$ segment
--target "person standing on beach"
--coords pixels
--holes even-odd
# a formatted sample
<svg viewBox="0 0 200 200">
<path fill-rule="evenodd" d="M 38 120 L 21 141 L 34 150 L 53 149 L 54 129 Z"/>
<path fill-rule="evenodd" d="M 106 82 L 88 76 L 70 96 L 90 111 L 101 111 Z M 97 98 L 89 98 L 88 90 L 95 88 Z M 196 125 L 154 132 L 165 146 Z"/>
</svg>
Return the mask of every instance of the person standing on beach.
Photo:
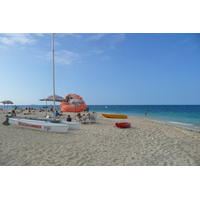
<svg viewBox="0 0 200 200">
<path fill-rule="evenodd" d="M 146 118 L 147 116 L 147 111 L 144 112 L 145 116 Z"/>
</svg>

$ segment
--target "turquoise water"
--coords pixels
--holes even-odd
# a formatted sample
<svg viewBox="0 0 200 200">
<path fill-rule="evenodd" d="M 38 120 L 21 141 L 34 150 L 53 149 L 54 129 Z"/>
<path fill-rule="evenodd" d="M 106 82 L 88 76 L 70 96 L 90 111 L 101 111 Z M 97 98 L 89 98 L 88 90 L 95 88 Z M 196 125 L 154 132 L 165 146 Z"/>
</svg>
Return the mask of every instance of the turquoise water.
<svg viewBox="0 0 200 200">
<path fill-rule="evenodd" d="M 90 112 L 94 111 L 96 112 L 107 113 L 124 114 L 130 116 L 145 117 L 145 116 L 144 112 L 147 111 L 147 118 L 152 119 L 161 120 L 170 123 L 197 129 L 200 129 L 200 105 L 107 105 L 108 108 L 106 108 L 106 105 L 88 105 L 89 109 Z M 24 108 L 22 109 L 29 107 L 37 109 L 42 108 L 46 105 L 21 105 L 17 107 L 19 108 Z M 8 105 L 8 108 L 6 105 L 5 109 L 13 109 L 13 105 Z M 59 110 L 59 105 L 56 105 L 56 109 Z M 5 107 L 4 106 L 0 106 L 0 108 L 4 108 Z"/>
<path fill-rule="evenodd" d="M 95 106 L 97 105 L 91 105 L 90 107 L 89 105 L 90 111 L 91 111 L 101 112 L 106 113 L 125 114 L 129 116 L 145 117 L 145 111 L 147 111 L 147 118 L 152 119 L 154 119 L 168 122 L 169 123 L 190 127 L 191 128 L 200 129 L 200 105 L 108 105 L 107 109 L 106 106 L 101 105 Z"/>
</svg>

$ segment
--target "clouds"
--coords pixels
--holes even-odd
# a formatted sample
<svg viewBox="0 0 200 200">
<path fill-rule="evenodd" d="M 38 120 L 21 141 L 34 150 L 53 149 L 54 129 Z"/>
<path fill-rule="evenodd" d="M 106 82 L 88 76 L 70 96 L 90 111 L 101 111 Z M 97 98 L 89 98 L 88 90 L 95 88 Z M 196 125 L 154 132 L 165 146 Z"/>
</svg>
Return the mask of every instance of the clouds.
<svg viewBox="0 0 200 200">
<path fill-rule="evenodd" d="M 125 34 L 114 34 L 110 40 L 110 45 L 111 49 L 115 49 L 115 45 L 118 43 L 123 41 L 124 39 L 125 41 L 126 36 L 125 38 Z"/>
<path fill-rule="evenodd" d="M 58 51 L 60 52 L 55 53 L 55 61 L 59 64 L 64 65 L 68 65 L 73 64 L 71 63 L 79 58 L 79 54 L 64 50 L 62 51 Z"/>
<path fill-rule="evenodd" d="M 107 46 L 111 49 L 115 49 L 115 47 L 117 44 L 117 43 L 121 42 L 126 39 L 125 34 L 121 33 L 115 33 L 111 34 L 105 33 L 97 33 L 99 34 L 94 34 L 87 39 L 87 41 L 99 41 L 104 39 L 107 43 Z"/>
<path fill-rule="evenodd" d="M 110 34 L 106 33 L 97 33 L 99 34 L 94 34 L 88 38 L 87 39 L 86 41 L 88 42 L 92 42 L 95 44 L 93 45 L 98 45 L 98 47 L 92 47 L 95 49 L 91 50 L 90 49 L 90 53 L 99 54 L 106 54 L 101 56 L 101 60 L 105 60 L 103 61 L 109 60 L 112 58 L 108 55 L 110 50 L 115 50 L 117 44 L 124 41 L 126 39 L 125 34 L 119 33 Z M 97 43 L 97 42 L 101 42 L 102 43 Z"/>
<path fill-rule="evenodd" d="M 55 52 L 55 62 L 56 64 L 64 66 L 65 65 L 70 65 L 75 61 L 79 59 L 80 55 L 76 53 L 64 50 L 60 51 Z M 50 52 L 46 54 L 48 60 L 51 60 L 52 58 L 52 52 Z"/>
<path fill-rule="evenodd" d="M 97 54 L 102 54 L 103 52 L 103 50 L 97 49 L 96 50 L 92 50 L 89 52 Z"/>
<path fill-rule="evenodd" d="M 88 41 L 92 41 L 99 40 L 105 36 L 107 34 L 103 33 L 98 33 L 100 34 L 95 34 L 89 37 L 88 40 Z"/>
<path fill-rule="evenodd" d="M 96 58 L 105 61 L 110 60 L 112 56 L 110 54 L 116 47 L 117 44 L 125 40 L 125 34 L 117 33 L 92 33 L 88 34 L 86 33 L 82 34 L 78 33 L 79 34 L 73 33 L 60 33 L 56 34 L 56 38 L 57 37 L 54 43 L 58 50 L 55 53 L 55 63 L 62 65 L 70 65 L 76 61 L 87 59 L 87 56 L 92 54 L 96 56 Z M 37 54 L 37 57 L 41 59 L 43 57 L 40 55 L 46 55 L 45 59 L 51 59 L 51 53 L 48 53 L 49 45 L 51 45 L 51 38 L 50 34 L 36 33 L 4 33 L 0 35 L 0 50 L 9 50 L 13 47 L 22 50 L 26 49 L 32 53 Z M 32 48 L 28 48 L 29 45 Z"/>
<path fill-rule="evenodd" d="M 0 43 L 4 44 L 5 45 L 24 45 L 26 44 L 31 45 L 35 44 L 36 40 L 32 38 L 30 34 L 18 33 L 10 33 L 6 34 L 1 34 L 0 37 Z"/>
</svg>

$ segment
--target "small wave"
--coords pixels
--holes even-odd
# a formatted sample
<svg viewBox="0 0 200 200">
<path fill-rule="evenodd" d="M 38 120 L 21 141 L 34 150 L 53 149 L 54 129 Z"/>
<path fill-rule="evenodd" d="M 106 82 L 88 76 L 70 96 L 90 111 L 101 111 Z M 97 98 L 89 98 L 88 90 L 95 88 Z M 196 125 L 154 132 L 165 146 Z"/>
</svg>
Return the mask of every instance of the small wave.
<svg viewBox="0 0 200 200">
<path fill-rule="evenodd" d="M 193 124 L 183 123 L 171 121 L 169 123 L 180 125 L 189 126 L 193 126 Z"/>
</svg>

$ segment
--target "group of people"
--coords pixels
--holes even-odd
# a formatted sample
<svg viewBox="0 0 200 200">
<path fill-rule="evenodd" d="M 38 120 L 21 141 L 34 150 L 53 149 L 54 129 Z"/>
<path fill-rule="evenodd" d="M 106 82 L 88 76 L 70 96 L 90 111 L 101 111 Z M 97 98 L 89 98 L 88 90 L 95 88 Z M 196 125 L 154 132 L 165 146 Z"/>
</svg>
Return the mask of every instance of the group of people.
<svg viewBox="0 0 200 200">
<path fill-rule="evenodd" d="M 83 122 L 89 120 L 90 120 L 91 116 L 90 113 L 85 114 L 81 115 L 81 113 L 78 113 L 76 116 L 76 121 Z M 16 108 L 15 108 L 11 111 L 11 115 L 14 117 L 16 117 Z M 57 116 L 62 116 L 62 114 L 60 111 L 59 113 L 57 109 L 55 112 L 56 117 Z M 66 121 L 71 122 L 72 120 L 71 116 L 69 114 L 66 119 Z M 22 113 L 24 110 L 29 110 L 27 111 L 32 112 L 30 111 L 34 109 L 28 108 L 27 108 L 23 110 L 22 108 L 21 111 Z M 39 113 L 40 112 L 43 110 L 39 109 Z M 93 115 L 96 113 L 94 112 L 91 114 Z"/>
<path fill-rule="evenodd" d="M 91 115 L 90 113 L 81 115 L 81 113 L 78 113 L 76 116 L 76 121 L 81 122 L 85 122 L 89 121 L 92 117 L 95 118 L 96 118 L 96 115 L 94 111 Z M 71 116 L 69 114 L 66 120 L 66 121 L 71 122 L 72 120 Z"/>
<path fill-rule="evenodd" d="M 79 112 L 76 117 L 76 120 L 81 122 L 82 121 L 87 121 L 85 120 L 90 119 L 90 113 L 89 113 L 85 115 L 86 114 L 81 115 Z"/>
</svg>

